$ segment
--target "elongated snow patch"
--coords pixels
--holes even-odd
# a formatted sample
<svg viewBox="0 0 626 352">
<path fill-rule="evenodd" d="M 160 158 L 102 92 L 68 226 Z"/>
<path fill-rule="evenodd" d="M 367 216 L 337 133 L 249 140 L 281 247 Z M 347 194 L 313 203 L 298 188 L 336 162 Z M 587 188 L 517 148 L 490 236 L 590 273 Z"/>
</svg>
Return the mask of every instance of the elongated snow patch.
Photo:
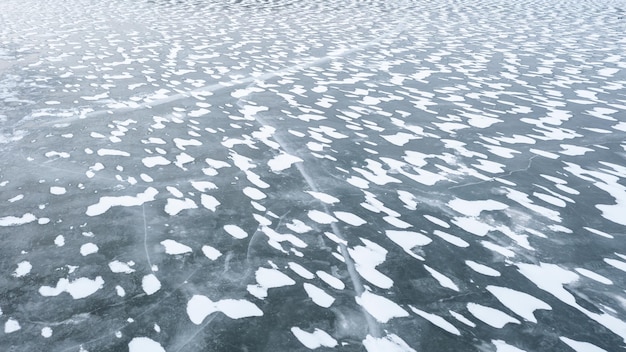
<svg viewBox="0 0 626 352">
<path fill-rule="evenodd" d="M 255 304 L 245 300 L 226 299 L 215 302 L 203 295 L 195 295 L 188 301 L 187 308 L 187 313 L 191 321 L 196 325 L 200 325 L 208 315 L 218 311 L 223 313 L 231 319 L 237 319 L 258 316 L 262 316 L 263 313 Z"/>
<path fill-rule="evenodd" d="M 113 207 L 116 206 L 140 206 L 147 202 L 154 200 L 158 192 L 155 188 L 149 186 L 145 191 L 134 196 L 121 196 L 117 197 L 107 196 L 101 197 L 98 203 L 89 206 L 86 212 L 86 215 L 91 216 L 97 216 L 103 214 Z"/>
</svg>

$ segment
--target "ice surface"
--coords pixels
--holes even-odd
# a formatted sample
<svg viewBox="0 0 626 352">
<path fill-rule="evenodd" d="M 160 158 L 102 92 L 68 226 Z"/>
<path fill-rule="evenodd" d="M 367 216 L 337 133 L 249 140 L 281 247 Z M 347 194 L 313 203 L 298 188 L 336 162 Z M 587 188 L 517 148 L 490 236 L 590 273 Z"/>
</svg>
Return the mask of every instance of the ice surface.
<svg viewBox="0 0 626 352">
<path fill-rule="evenodd" d="M 624 275 L 626 268 L 625 225 L 626 80 L 623 1 L 413 1 L 211 0 L 67 1 L 5 0 L 0 2 L 0 293 L 1 350 L 54 351 L 283 351 L 330 350 L 407 351 L 619 351 L 626 338 Z"/>
</svg>

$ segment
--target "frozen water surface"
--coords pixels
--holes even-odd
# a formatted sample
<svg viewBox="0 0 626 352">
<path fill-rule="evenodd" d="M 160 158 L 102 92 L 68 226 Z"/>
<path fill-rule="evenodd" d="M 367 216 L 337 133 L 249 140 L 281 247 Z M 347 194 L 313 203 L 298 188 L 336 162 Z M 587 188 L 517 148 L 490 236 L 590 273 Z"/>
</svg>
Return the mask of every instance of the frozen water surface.
<svg viewBox="0 0 626 352">
<path fill-rule="evenodd" d="M 486 351 L 626 351 L 626 1 L 383 0 L 91 1 L 2 0 L 0 10 L 0 350 L 5 351 Z"/>
</svg>

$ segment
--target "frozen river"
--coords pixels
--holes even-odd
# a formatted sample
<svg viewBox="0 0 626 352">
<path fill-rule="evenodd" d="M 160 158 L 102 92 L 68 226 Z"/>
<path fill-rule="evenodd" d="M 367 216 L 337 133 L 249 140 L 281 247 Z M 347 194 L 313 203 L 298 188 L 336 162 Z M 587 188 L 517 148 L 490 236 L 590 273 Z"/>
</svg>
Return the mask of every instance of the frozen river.
<svg viewBox="0 0 626 352">
<path fill-rule="evenodd" d="M 626 18 L 626 1 L 470 0 L 257 1 L 1 0 L 0 5 L 0 350 L 5 351 L 367 351 L 612 352 L 626 350 Z"/>
</svg>

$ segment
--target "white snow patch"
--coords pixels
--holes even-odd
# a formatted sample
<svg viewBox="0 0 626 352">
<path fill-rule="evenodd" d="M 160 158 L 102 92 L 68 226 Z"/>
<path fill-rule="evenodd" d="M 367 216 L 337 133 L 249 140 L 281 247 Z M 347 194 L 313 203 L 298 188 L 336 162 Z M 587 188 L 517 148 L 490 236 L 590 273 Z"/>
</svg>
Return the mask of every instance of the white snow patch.
<svg viewBox="0 0 626 352">
<path fill-rule="evenodd" d="M 57 186 L 54 186 L 50 187 L 50 193 L 54 195 L 62 195 L 66 193 L 67 192 L 65 188 L 63 187 Z"/>
<path fill-rule="evenodd" d="M 146 167 L 151 168 L 157 166 L 163 166 L 171 164 L 171 161 L 170 161 L 164 157 L 159 155 L 160 156 L 156 156 L 146 157 L 142 159 L 142 162 Z"/>
<path fill-rule="evenodd" d="M 332 287 L 338 290 L 342 290 L 345 288 L 345 284 L 339 279 L 321 270 L 316 272 L 316 275 L 327 284 Z"/>
<path fill-rule="evenodd" d="M 575 268 L 576 271 L 580 274 L 586 277 L 601 283 L 608 285 L 612 285 L 613 283 L 611 280 L 601 275 L 587 269 L 581 268 Z"/>
<path fill-rule="evenodd" d="M 356 302 L 360 305 L 378 321 L 381 323 L 386 323 L 393 318 L 409 316 L 409 313 L 397 304 L 387 298 L 372 293 L 368 291 L 364 291 L 361 296 L 355 297 Z"/>
<path fill-rule="evenodd" d="M 65 292 L 69 293 L 73 299 L 81 299 L 89 296 L 93 294 L 104 286 L 104 281 L 100 275 L 93 280 L 84 277 L 71 281 L 66 278 L 60 278 L 55 287 L 45 286 L 40 286 L 39 293 L 43 296 L 57 296 L 62 293 Z"/>
<path fill-rule="evenodd" d="M 166 351 L 161 344 L 149 338 L 145 337 L 135 337 L 128 343 L 129 352 L 166 352 Z"/>
<path fill-rule="evenodd" d="M 254 296 L 260 299 L 266 298 L 268 289 L 286 286 L 294 285 L 295 281 L 285 274 L 276 269 L 273 269 L 260 267 L 255 273 L 255 277 L 257 281 L 257 285 L 248 285 L 247 288 L 248 292 Z"/>
<path fill-rule="evenodd" d="M 207 316 L 215 312 L 221 312 L 231 319 L 238 319 L 257 316 L 262 316 L 263 312 L 253 303 L 246 300 L 226 299 L 215 302 L 203 295 L 195 295 L 188 301 L 186 311 L 190 319 L 194 324 L 199 325 L 202 323 Z"/>
<path fill-rule="evenodd" d="M 202 248 L 202 251 L 205 256 L 211 260 L 215 260 L 219 258 L 222 254 L 221 252 L 213 247 L 208 245 L 204 245 Z"/>
<path fill-rule="evenodd" d="M 283 153 L 268 161 L 268 165 L 273 172 L 279 172 L 287 169 L 291 167 L 294 163 L 298 162 L 302 162 L 304 161 L 300 158 L 289 154 Z"/>
<path fill-rule="evenodd" d="M 331 306 L 335 300 L 335 298 L 331 296 L 322 289 L 309 283 L 304 283 L 303 286 L 307 294 L 312 300 L 316 304 L 322 307 L 327 308 Z"/>
<path fill-rule="evenodd" d="M 219 188 L 212 182 L 208 181 L 192 181 L 190 182 L 192 186 L 192 187 L 201 192 L 205 192 L 209 190 L 214 190 Z"/>
<path fill-rule="evenodd" d="M 424 260 L 422 257 L 414 253 L 412 249 L 417 246 L 423 246 L 427 245 L 432 242 L 432 239 L 420 233 L 415 232 L 411 231 L 387 230 L 385 232 L 388 238 L 398 245 L 408 254 L 415 258 L 420 260 Z"/>
<path fill-rule="evenodd" d="M 424 267 L 438 282 L 441 286 L 451 289 L 458 292 L 460 291 L 458 287 L 451 279 L 439 272 L 426 265 L 424 265 Z"/>
<path fill-rule="evenodd" d="M 161 288 L 161 284 L 157 277 L 153 274 L 147 274 L 149 275 L 145 275 L 142 279 L 142 288 L 144 292 L 148 295 L 151 295 L 155 293 Z"/>
<path fill-rule="evenodd" d="M 201 194 L 201 202 L 202 206 L 211 211 L 215 212 L 217 207 L 221 204 L 216 198 L 210 195 L 205 194 Z"/>
<path fill-rule="evenodd" d="M 102 148 L 97 151 L 97 155 L 102 156 L 122 156 L 126 157 L 130 156 L 130 153 L 123 151 L 112 149 L 111 149 Z"/>
<path fill-rule="evenodd" d="M 27 213 L 20 217 L 10 216 L 8 216 L 0 218 L 0 227 L 16 226 L 29 223 L 37 220 L 37 219 L 33 214 Z"/>
<path fill-rule="evenodd" d="M 267 197 L 265 193 L 256 188 L 250 187 L 246 187 L 243 189 L 243 193 L 250 198 L 257 201 L 263 199 Z"/>
<path fill-rule="evenodd" d="M 10 318 L 5 322 L 4 329 L 5 334 L 7 334 L 15 332 L 21 329 L 21 327 L 19 323 L 16 319 L 12 318 Z"/>
<path fill-rule="evenodd" d="M 425 218 L 433 223 L 445 228 L 450 228 L 450 225 L 446 222 L 445 221 L 433 216 L 425 214 L 426 215 L 423 215 Z"/>
<path fill-rule="evenodd" d="M 186 253 L 190 253 L 192 252 L 192 248 L 186 245 L 180 243 L 176 241 L 169 239 L 167 239 L 160 242 L 165 248 L 166 255 L 167 254 L 174 255 L 178 255 Z"/>
<path fill-rule="evenodd" d="M 300 276 L 306 279 L 312 279 L 316 276 L 314 274 L 299 264 L 298 264 L 294 262 L 289 262 L 288 265 L 290 269 Z"/>
<path fill-rule="evenodd" d="M 588 342 L 583 342 L 575 340 L 565 337 L 561 336 L 560 339 L 562 341 L 570 347 L 577 352 L 607 352 L 607 351 L 599 347 Z"/>
<path fill-rule="evenodd" d="M 452 334 L 460 336 L 461 334 L 459 330 L 453 325 L 443 318 L 443 317 L 420 310 L 410 305 L 409 306 L 412 311 L 433 324 L 441 328 Z"/>
<path fill-rule="evenodd" d="M 332 204 L 340 202 L 340 200 L 339 199 L 335 197 L 322 192 L 308 191 L 305 192 L 311 195 L 320 201 L 327 204 Z"/>
<path fill-rule="evenodd" d="M 310 349 L 315 349 L 321 347 L 333 347 L 337 346 L 337 341 L 324 331 L 317 328 L 311 333 L 306 332 L 298 327 L 292 327 L 291 330 L 292 334 L 306 347 Z"/>
<path fill-rule="evenodd" d="M 520 321 L 501 311 L 493 308 L 474 303 L 468 303 L 467 306 L 468 311 L 475 317 L 480 320 L 489 325 L 495 328 L 501 328 L 508 323 L 520 324 Z"/>
<path fill-rule="evenodd" d="M 230 225 L 230 224 L 224 226 L 224 230 L 230 235 L 234 237 L 234 238 L 241 239 L 248 237 L 248 234 L 242 229 L 236 225 Z"/>
<path fill-rule="evenodd" d="M 155 188 L 149 187 L 142 193 L 137 194 L 137 196 L 121 196 L 117 197 L 107 196 L 101 197 L 98 203 L 89 206 L 86 212 L 87 216 L 96 216 L 104 213 L 114 206 L 138 206 L 150 201 L 153 201 L 158 192 Z"/>
<path fill-rule="evenodd" d="M 367 352 L 382 352 L 380 351 L 389 352 L 417 352 L 412 348 L 403 340 L 395 334 L 390 334 L 384 337 L 378 338 L 368 335 L 366 337 L 363 341 L 363 346 L 366 348 Z"/>
<path fill-rule="evenodd" d="M 473 270 L 481 274 L 489 276 L 498 277 L 502 274 L 501 273 L 494 269 L 485 265 L 469 260 L 465 261 L 465 263 Z"/>
<path fill-rule="evenodd" d="M 170 216 L 174 216 L 178 214 L 183 210 L 194 209 L 198 208 L 197 204 L 193 200 L 189 198 L 185 198 L 184 200 L 171 198 L 167 198 L 167 203 L 164 209 L 164 211 L 170 215 Z"/>
<path fill-rule="evenodd" d="M 376 269 L 376 267 L 384 262 L 386 258 L 387 250 L 375 243 L 363 238 L 360 240 L 367 246 L 356 246 L 353 248 L 348 248 L 348 252 L 354 261 L 357 272 L 367 281 L 376 286 L 385 289 L 390 289 L 393 285 L 393 280 Z"/>
<path fill-rule="evenodd" d="M 26 261 L 21 261 L 23 262 L 18 263 L 17 267 L 13 274 L 14 277 L 21 277 L 25 276 L 29 274 L 32 268 L 32 264 L 30 262 Z"/>
<path fill-rule="evenodd" d="M 85 243 L 87 244 L 83 244 L 80 248 L 80 252 L 82 256 L 85 256 L 96 253 L 98 252 L 99 248 L 96 244 L 92 243 Z"/>
<path fill-rule="evenodd" d="M 470 244 L 462 239 L 458 237 L 445 232 L 438 230 L 434 230 L 433 234 L 441 238 L 447 242 L 452 244 L 458 247 L 465 248 L 470 246 Z"/>
<path fill-rule="evenodd" d="M 108 265 L 110 269 L 113 273 L 122 273 L 129 274 L 135 272 L 135 270 L 130 267 L 129 264 L 121 262 L 121 261 L 116 260 L 111 262 Z"/>
<path fill-rule="evenodd" d="M 539 309 L 546 310 L 552 310 L 551 306 L 543 301 L 531 295 L 505 287 L 493 286 L 490 285 L 485 288 L 490 292 L 505 306 L 512 311 L 526 320 L 534 323 L 538 323 L 534 315 L 534 311 Z"/>
<path fill-rule="evenodd" d="M 336 219 L 330 215 L 320 211 L 316 210 L 312 210 L 307 213 L 308 217 L 314 221 L 321 224 L 330 224 L 334 222 L 337 222 L 337 219 Z"/>
<path fill-rule="evenodd" d="M 332 213 L 334 214 L 336 218 L 353 226 L 360 226 L 367 223 L 365 220 L 354 214 L 349 212 L 336 211 L 336 212 Z"/>
<path fill-rule="evenodd" d="M 482 211 L 504 210 L 504 209 L 508 208 L 508 205 L 494 200 L 484 200 L 470 201 L 458 198 L 456 198 L 447 203 L 448 206 L 454 210 L 466 216 L 473 217 L 479 216 Z"/>
<path fill-rule="evenodd" d="M 501 340 L 494 340 L 490 341 L 496 346 L 496 352 L 527 352 L 514 346 L 507 344 L 505 341 Z"/>
</svg>

